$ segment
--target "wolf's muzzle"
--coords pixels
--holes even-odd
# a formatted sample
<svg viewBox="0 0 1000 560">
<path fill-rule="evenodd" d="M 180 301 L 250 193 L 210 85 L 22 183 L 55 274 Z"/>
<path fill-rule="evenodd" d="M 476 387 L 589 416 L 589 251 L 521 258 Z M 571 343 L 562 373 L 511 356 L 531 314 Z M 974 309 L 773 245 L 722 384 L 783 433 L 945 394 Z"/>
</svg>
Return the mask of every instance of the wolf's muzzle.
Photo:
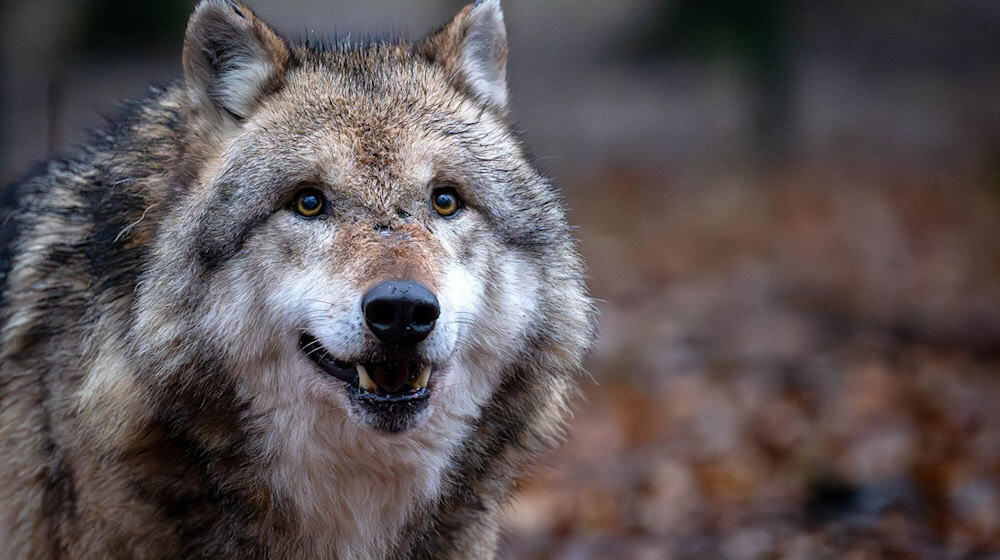
<svg viewBox="0 0 1000 560">
<path fill-rule="evenodd" d="M 396 346 L 413 346 L 427 338 L 433 329 L 440 314 L 440 307 L 436 296 L 427 288 L 421 284 L 413 281 L 394 281 L 382 282 L 374 287 L 363 297 L 362 307 L 368 327 L 375 336 L 384 343 Z"/>
</svg>

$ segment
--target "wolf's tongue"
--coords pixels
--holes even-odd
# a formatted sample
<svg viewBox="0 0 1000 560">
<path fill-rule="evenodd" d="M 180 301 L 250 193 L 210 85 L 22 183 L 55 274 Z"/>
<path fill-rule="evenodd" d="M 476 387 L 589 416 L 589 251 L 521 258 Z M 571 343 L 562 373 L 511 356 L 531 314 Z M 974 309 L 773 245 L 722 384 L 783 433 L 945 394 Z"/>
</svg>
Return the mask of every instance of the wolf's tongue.
<svg viewBox="0 0 1000 560">
<path fill-rule="evenodd" d="M 396 393 L 404 386 L 409 376 L 409 363 L 400 363 L 398 364 L 378 364 L 372 370 L 372 376 L 374 381 L 383 389 L 390 393 Z"/>
</svg>

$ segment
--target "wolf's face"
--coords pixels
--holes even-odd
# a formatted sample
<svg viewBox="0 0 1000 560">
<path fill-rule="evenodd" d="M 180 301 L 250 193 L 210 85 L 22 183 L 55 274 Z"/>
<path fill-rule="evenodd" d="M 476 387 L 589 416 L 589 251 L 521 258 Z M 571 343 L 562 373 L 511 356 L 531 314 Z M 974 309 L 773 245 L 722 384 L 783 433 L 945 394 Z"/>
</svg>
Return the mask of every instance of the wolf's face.
<svg viewBox="0 0 1000 560">
<path fill-rule="evenodd" d="M 182 328 L 221 356 L 244 396 L 261 411 L 297 407 L 387 433 L 416 429 L 440 411 L 469 420 L 503 380 L 503 372 L 521 358 L 545 319 L 543 305 L 586 322 L 582 288 L 574 284 L 567 294 L 543 294 L 546 262 L 572 250 L 557 194 L 527 161 L 504 121 L 505 104 L 503 23 L 496 2 L 467 7 L 447 28 L 418 45 L 377 45 L 321 51 L 304 46 L 293 50 L 244 9 L 222 3 L 202 5 L 192 20 L 185 49 L 185 69 L 191 101 L 193 180 L 162 224 L 153 271 L 142 281 L 140 323 L 151 341 L 171 345 Z M 172 307 L 184 320 L 164 323 L 163 306 Z"/>
<path fill-rule="evenodd" d="M 360 83 L 321 66 L 289 70 L 285 89 L 262 103 L 260 111 L 248 118 L 207 172 L 190 205 L 200 224 L 196 249 L 207 268 L 212 312 L 204 318 L 213 339 L 223 341 L 234 362 L 245 367 L 267 360 L 267 349 L 282 363 L 277 384 L 307 383 L 307 397 L 348 409 L 355 420 L 392 432 L 410 427 L 429 414 L 429 402 L 448 407 L 447 399 L 485 399 L 496 380 L 489 373 L 517 356 L 536 306 L 531 289 L 539 280 L 536 259 L 523 255 L 504 238 L 504 228 L 518 218 L 504 215 L 519 181 L 538 179 L 523 175 L 526 165 L 498 119 L 461 96 L 426 97 L 419 88 L 433 78 L 413 81 L 406 66 L 387 58 L 374 83 Z M 430 84 L 442 90 L 447 83 Z"/>
</svg>

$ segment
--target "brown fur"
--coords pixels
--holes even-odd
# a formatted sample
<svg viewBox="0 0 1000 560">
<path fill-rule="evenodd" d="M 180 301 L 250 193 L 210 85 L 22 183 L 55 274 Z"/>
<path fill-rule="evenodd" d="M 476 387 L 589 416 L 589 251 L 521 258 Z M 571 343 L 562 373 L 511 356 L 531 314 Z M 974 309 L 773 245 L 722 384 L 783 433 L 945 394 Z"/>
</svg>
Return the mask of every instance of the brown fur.
<svg viewBox="0 0 1000 560">
<path fill-rule="evenodd" d="M 0 541 L 15 558 L 490 558 L 497 544 L 497 514 L 518 475 L 562 434 L 573 384 L 596 328 L 582 270 L 558 192 L 534 169 L 506 121 L 506 48 L 499 1 L 483 0 L 467 8 L 439 32 L 420 42 L 293 47 L 242 6 L 220 0 L 204 0 L 193 14 L 184 45 L 185 82 L 152 93 L 73 156 L 55 160 L 6 192 L 0 229 L 0 467 Z M 323 341 L 355 362 L 380 350 L 355 319 L 359 296 L 383 279 L 418 280 L 439 295 L 444 313 L 426 349 L 440 364 L 428 410 L 389 428 L 351 399 L 340 382 L 322 376 L 295 345 L 302 328 L 346 334 Z M 296 192 L 305 186 L 323 191 L 328 207 L 321 219 L 304 221 L 288 208 Z M 456 187 L 467 206 L 453 220 L 436 216 L 428 203 L 432 187 Z"/>
</svg>

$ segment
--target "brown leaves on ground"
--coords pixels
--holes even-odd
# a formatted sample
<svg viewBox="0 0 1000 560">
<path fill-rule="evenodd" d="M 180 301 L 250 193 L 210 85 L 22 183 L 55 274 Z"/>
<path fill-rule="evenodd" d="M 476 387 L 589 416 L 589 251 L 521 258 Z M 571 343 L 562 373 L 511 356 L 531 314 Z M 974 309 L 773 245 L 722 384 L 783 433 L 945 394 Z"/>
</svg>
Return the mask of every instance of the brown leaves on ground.
<svg viewBox="0 0 1000 560">
<path fill-rule="evenodd" d="M 834 559 L 980 558 L 1000 553 L 1000 195 L 972 178 L 879 173 L 846 177 L 820 171 L 753 178 L 676 179 L 619 170 L 570 194 L 595 295 L 603 300 L 601 341 L 589 367 L 595 381 L 583 378 L 587 403 L 578 406 L 570 440 L 546 464 L 524 480 L 505 518 L 504 554 L 507 558 L 576 560 L 633 558 Z"/>
</svg>

